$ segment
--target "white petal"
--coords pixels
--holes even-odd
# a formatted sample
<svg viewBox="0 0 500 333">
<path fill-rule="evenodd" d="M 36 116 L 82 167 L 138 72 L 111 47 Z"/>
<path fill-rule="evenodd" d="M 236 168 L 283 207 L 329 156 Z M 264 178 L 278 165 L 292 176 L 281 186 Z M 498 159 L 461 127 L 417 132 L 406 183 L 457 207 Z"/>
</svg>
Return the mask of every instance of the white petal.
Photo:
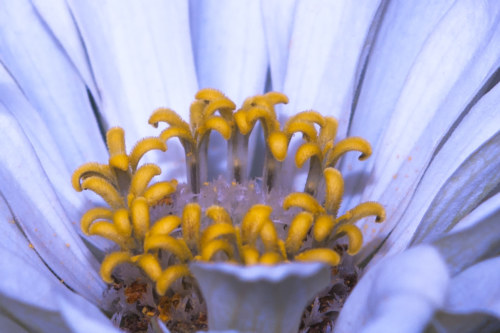
<svg viewBox="0 0 500 333">
<path fill-rule="evenodd" d="M 352 123 L 350 134 L 363 136 L 372 143 L 374 154 L 368 163 L 360 163 L 354 153 L 346 158 L 344 169 L 351 170 L 356 176 L 353 182 L 347 185 L 346 192 L 355 198 L 345 201 L 347 209 L 358 202 L 362 193 L 362 200 L 380 200 L 384 195 L 392 200 L 381 200 L 391 210 L 396 207 L 404 208 L 411 193 L 436 149 L 473 99 L 497 67 L 500 50 L 498 22 L 499 3 L 493 2 L 489 5 L 478 6 L 476 1 L 456 1 L 449 9 L 449 2 L 406 2 L 402 4 L 391 3 L 370 59 L 359 101 Z M 397 221 L 399 217 L 390 216 L 388 220 Z M 388 185 L 393 187 L 388 194 Z"/>
<path fill-rule="evenodd" d="M 10 114 L 19 124 L 28 138 L 34 149 L 49 179 L 57 191 L 58 196 L 65 209 L 70 215 L 72 219 L 79 219 L 83 207 L 86 203 L 83 196 L 78 194 L 73 190 L 69 181 L 73 170 L 69 170 L 64 161 L 64 157 L 73 153 L 61 151 L 54 139 L 50 130 L 38 112 L 34 109 L 25 96 L 6 71 L 6 70 L 0 63 L 0 112 L 4 114 Z M 99 137 L 95 140 L 99 142 Z"/>
<path fill-rule="evenodd" d="M 1 155 L 5 157 L 0 166 L 0 191 L 23 230 L 37 252 L 51 269 L 72 288 L 94 302 L 98 302 L 104 289 L 104 285 L 97 273 L 98 263 L 86 247 L 72 226 L 59 203 L 57 197 L 42 168 L 30 144 L 16 121 L 7 114 L 0 114 L 0 141 L 9 143 L 0 146 Z"/>
<path fill-rule="evenodd" d="M 252 266 L 244 267 L 222 263 L 218 264 L 204 263 L 196 263 L 189 266 L 197 280 L 207 304 L 208 325 L 211 330 L 233 330 L 245 332 L 292 332 L 297 330 L 300 323 L 301 314 L 314 296 L 328 285 L 330 281 L 330 272 L 325 265 L 317 263 L 292 263 L 273 266 Z"/>
<path fill-rule="evenodd" d="M 239 106 L 247 97 L 263 93 L 266 79 L 268 62 L 260 1 L 246 0 L 242 1 L 220 0 L 210 1 L 190 1 L 190 12 L 191 28 L 197 73 L 200 89 L 209 87 L 221 90 Z"/>
<path fill-rule="evenodd" d="M 497 214 L 489 218 L 484 219 L 470 227 L 459 231 L 444 235 L 432 243 L 437 247 L 447 263 L 451 274 L 455 275 L 470 266 L 487 258 L 498 255 L 498 245 L 500 241 L 500 230 L 499 215 Z"/>
<path fill-rule="evenodd" d="M 103 314 L 95 306 L 84 299 L 68 290 L 63 284 L 58 281 L 56 276 L 50 273 L 48 275 L 36 269 L 13 252 L 3 250 L 0 259 L 0 265 L 5 273 L 0 282 L 0 309 L 7 314 L 8 318 L 13 319 L 29 331 L 44 332 L 50 333 L 57 332 L 119 332 Z M 1 326 L 4 332 L 5 327 Z M 45 266 L 44 270 L 48 272 Z"/>
<path fill-rule="evenodd" d="M 69 292 L 53 275 L 53 279 L 48 279 L 46 275 L 42 274 L 20 258 L 13 252 L 2 252 L 0 259 L 0 265 L 4 273 L 0 282 L 0 308 L 2 312 L 6 312 L 10 318 L 15 318 L 17 322 L 22 323 L 29 331 L 46 332 L 68 332 L 66 328 L 58 314 L 58 309 L 54 297 L 57 293 L 61 293 L 65 294 Z"/>
<path fill-rule="evenodd" d="M 294 17 L 297 0 L 263 0 L 261 2 L 267 47 L 269 56 L 270 70 L 272 86 L 272 90 L 282 92 L 284 88 L 284 84 L 286 75 Z"/>
<path fill-rule="evenodd" d="M 88 89 L 90 89 L 94 98 L 99 98 L 95 84 L 88 61 L 86 51 L 81 41 L 81 37 L 77 28 L 66 1 L 62 0 L 53 0 L 49 1 L 39 0 L 30 0 L 43 21 L 50 29 L 54 35 L 61 44 L 65 51 L 83 79 Z M 96 101 L 100 104 L 100 100 Z"/>
<path fill-rule="evenodd" d="M 85 161 L 102 159 L 107 155 L 89 100 L 85 84 L 64 51 L 46 28 L 29 1 L 23 0 L 13 2 L 1 2 L 0 7 L 0 59 L 35 109 L 39 111 L 41 116 L 52 133 L 62 151 L 68 152 L 64 157 L 68 168 L 73 169 Z"/>
<path fill-rule="evenodd" d="M 0 312 L 0 327 L 6 331 L 6 332 L 13 333 L 29 333 L 28 328 L 20 326 L 21 324 L 15 321 L 17 320 L 14 319 L 9 317 L 6 313 Z"/>
<path fill-rule="evenodd" d="M 380 226 L 381 233 L 385 234 L 396 224 L 395 228 L 379 253 L 395 253 L 406 248 L 411 241 L 417 243 L 448 230 L 477 205 L 500 180 L 500 175 L 496 172 L 500 167 L 500 161 L 497 157 L 500 153 L 500 114 L 497 109 L 500 98 L 500 85 L 497 85 L 475 105 L 456 127 L 449 138 L 440 149 L 425 172 L 409 205 L 402 218 L 398 221 L 392 209 L 386 213 L 396 219 Z"/>
<path fill-rule="evenodd" d="M 348 298 L 335 325 L 335 332 L 421 332 L 426 326 L 435 311 L 444 301 L 449 278 L 445 262 L 436 249 L 430 246 L 424 245 L 410 249 L 393 257 L 387 257 L 369 270 L 362 277 Z"/>
<path fill-rule="evenodd" d="M 377 0 L 365 1 L 362 6 L 353 1 L 328 1 L 299 1 L 296 6 L 287 67 L 284 89 L 290 100 L 290 105 L 283 109 L 290 115 L 302 110 L 315 109 L 322 113 L 340 118 L 340 127 L 343 134 L 346 130 L 353 99 L 357 76 L 358 61 L 364 62 L 360 57 L 371 25 L 381 1 Z"/>
<path fill-rule="evenodd" d="M 500 211 L 500 193 L 498 193 L 484 202 L 465 217 L 458 223 L 453 227 L 452 232 L 456 232 L 461 231 L 474 225 L 480 222 L 487 220 L 499 219 Z"/>
<path fill-rule="evenodd" d="M 500 329 L 500 321 L 496 317 L 478 313 L 466 315 L 456 315 L 440 312 L 433 318 L 432 324 L 434 331 L 441 333 L 451 333 L 458 332 L 465 333 L 488 332 L 498 332 Z"/>
<path fill-rule="evenodd" d="M 148 124 L 148 119 L 154 110 L 160 107 L 170 107 L 187 119 L 189 106 L 197 89 L 196 77 L 189 33 L 188 10 L 188 1 L 165 1 L 155 0 L 146 2 L 114 0 L 96 2 L 68 1 L 82 36 L 100 95 L 101 102 L 100 109 L 106 121 L 106 127 L 121 126 L 126 130 L 126 144 L 130 148 L 140 139 L 160 133 Z M 161 160 L 163 172 L 168 177 L 185 177 L 183 151 L 177 140 L 170 140 L 167 154 L 146 156 L 152 161 Z"/>
<path fill-rule="evenodd" d="M 486 313 L 500 318 L 500 283 L 500 257 L 496 257 L 479 263 L 465 270 L 453 278 L 450 284 L 448 296 L 443 309 L 444 311 L 457 314 Z"/>
<path fill-rule="evenodd" d="M 97 308 L 95 306 L 76 294 L 70 294 L 66 295 L 57 295 L 56 302 L 61 313 L 62 318 L 67 326 L 71 329 L 71 332 L 78 333 L 83 333 L 94 332 L 96 333 L 103 332 L 117 333 L 122 331 L 115 327 L 107 317 Z"/>
<path fill-rule="evenodd" d="M 185 117 L 197 87 L 189 34 L 188 7 L 186 2 L 164 1 L 153 1 L 143 2 L 110 0 L 101 2 L 68 1 L 82 35 L 102 98 L 102 109 L 109 126 L 120 125 L 133 132 L 144 134 L 150 132 L 147 120 L 152 111 L 161 106 L 167 106 L 174 109 Z"/>
<path fill-rule="evenodd" d="M 27 264 L 45 274 L 45 276 L 54 278 L 54 275 L 48 271 L 46 266 L 34 250 L 29 247 L 29 242 L 20 229 L 15 220 L 7 204 L 2 196 L 0 194 L 0 233 L 2 236 L 2 240 L 0 243 L 0 252 L 4 254 L 7 253 L 14 253 Z"/>
</svg>

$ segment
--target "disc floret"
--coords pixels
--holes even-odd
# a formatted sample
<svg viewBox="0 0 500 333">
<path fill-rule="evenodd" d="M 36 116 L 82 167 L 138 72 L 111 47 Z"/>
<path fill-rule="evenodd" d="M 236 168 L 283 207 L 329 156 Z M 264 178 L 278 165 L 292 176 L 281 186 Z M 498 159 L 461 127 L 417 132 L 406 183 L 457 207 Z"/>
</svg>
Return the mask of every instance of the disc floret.
<svg viewBox="0 0 500 333">
<path fill-rule="evenodd" d="M 87 163 L 76 170 L 72 179 L 73 187 L 78 191 L 89 189 L 102 197 L 109 206 L 92 208 L 84 214 L 81 220 L 82 231 L 89 236 L 97 235 L 109 239 L 117 245 L 117 249 L 106 256 L 102 262 L 101 275 L 104 281 L 111 283 L 114 269 L 119 265 L 127 263 L 137 266 L 155 283 L 157 293 L 163 296 L 177 279 L 190 275 L 188 264 L 194 261 L 222 261 L 244 265 L 271 265 L 293 261 L 320 261 L 336 267 L 341 261 L 343 255 L 354 255 L 362 248 L 362 233 L 354 222 L 369 216 L 375 216 L 378 223 L 385 219 L 384 207 L 374 202 L 365 202 L 338 216 L 344 189 L 342 174 L 335 167 L 340 158 L 349 151 L 360 151 L 360 161 L 371 156 L 371 147 L 363 138 L 352 137 L 335 142 L 338 121 L 314 111 L 300 112 L 281 126 L 275 111 L 275 105 L 288 103 L 288 98 L 281 93 L 273 92 L 248 98 L 238 110 L 233 102 L 217 90 L 203 89 L 197 93 L 190 109 L 189 124 L 171 109 L 162 108 L 155 111 L 148 122 L 156 128 L 160 122 L 169 125 L 156 137 L 142 139 L 128 155 L 125 150 L 124 131 L 120 128 L 111 128 L 107 134 L 109 157 L 108 164 Z M 209 205 L 203 204 L 204 189 L 213 187 L 214 192 L 222 190 L 208 181 L 208 145 L 211 131 L 217 131 L 228 143 L 228 169 L 229 187 L 238 186 L 259 199 L 248 207 L 243 214 L 232 210 L 233 205 L 215 200 Z M 185 150 L 190 200 L 180 199 L 177 180 L 161 181 L 151 184 L 152 179 L 162 173 L 160 167 L 152 163 L 139 164 L 142 156 L 152 150 L 167 151 L 166 142 L 174 137 L 179 139 Z M 309 172 L 303 191 L 284 193 L 278 208 L 269 198 L 284 192 L 276 174 L 286 161 L 292 136 L 301 133 L 303 142 L 295 152 L 295 165 L 301 169 L 309 160 Z M 262 182 L 249 180 L 247 176 L 248 145 L 249 137 L 259 121 L 266 145 Z M 345 253 L 335 250 L 336 242 L 345 237 L 348 243 Z M 177 201 L 167 212 L 161 209 L 166 198 L 168 202 Z M 277 210 L 284 212 L 282 217 L 274 215 Z"/>
</svg>

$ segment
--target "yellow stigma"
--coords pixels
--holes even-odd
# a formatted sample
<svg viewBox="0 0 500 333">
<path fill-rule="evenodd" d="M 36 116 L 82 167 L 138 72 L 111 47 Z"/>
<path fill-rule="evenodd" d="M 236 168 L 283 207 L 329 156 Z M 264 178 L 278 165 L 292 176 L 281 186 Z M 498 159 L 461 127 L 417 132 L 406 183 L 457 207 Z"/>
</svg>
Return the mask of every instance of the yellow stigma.
<svg viewBox="0 0 500 333">
<path fill-rule="evenodd" d="M 277 117 L 275 105 L 288 103 L 288 98 L 281 93 L 273 92 L 248 98 L 239 109 L 222 93 L 213 89 L 202 89 L 196 95 L 190 109 L 190 117 L 187 122 L 171 109 L 161 108 L 154 111 L 148 122 L 156 128 L 162 122 L 168 126 L 155 136 L 140 140 L 128 155 L 125 145 L 125 134 L 123 129 L 116 127 L 110 129 L 106 135 L 109 154 L 108 164 L 86 163 L 74 172 L 71 182 L 76 191 L 91 190 L 103 198 L 108 206 L 91 208 L 81 217 L 81 229 L 85 235 L 105 237 L 116 244 L 116 248 L 105 257 L 101 265 L 101 276 L 105 282 L 112 283 L 115 269 L 121 265 L 133 265 L 141 269 L 145 276 L 155 283 L 157 294 L 164 295 L 176 280 L 190 276 L 188 265 L 193 261 L 223 261 L 245 265 L 272 265 L 294 261 L 318 261 L 337 266 L 345 255 L 355 255 L 362 247 L 364 236 L 354 222 L 373 215 L 378 223 L 385 219 L 385 211 L 380 204 L 366 201 L 338 216 L 344 190 L 344 180 L 341 173 L 335 167 L 344 154 L 350 151 L 360 151 L 360 161 L 371 156 L 371 147 L 364 139 L 355 137 L 336 141 L 337 121 L 316 111 L 300 112 L 281 125 Z M 167 150 L 166 142 L 172 138 L 178 138 L 185 151 L 188 185 L 178 184 L 177 179 L 153 181 L 162 175 L 161 167 L 153 163 L 141 163 L 142 157 L 153 150 L 163 152 Z M 218 133 L 228 144 L 228 172 L 227 183 L 222 180 L 212 181 L 207 178 L 209 138 L 212 132 Z M 303 138 L 295 151 L 294 161 L 297 169 L 309 165 L 307 179 L 302 190 L 289 190 L 290 184 L 280 184 L 280 171 L 287 159 L 291 140 L 296 134 Z M 248 178 L 248 138 L 260 122 L 264 141 L 262 180 L 254 181 Z M 338 243 L 347 245 L 340 253 Z"/>
</svg>

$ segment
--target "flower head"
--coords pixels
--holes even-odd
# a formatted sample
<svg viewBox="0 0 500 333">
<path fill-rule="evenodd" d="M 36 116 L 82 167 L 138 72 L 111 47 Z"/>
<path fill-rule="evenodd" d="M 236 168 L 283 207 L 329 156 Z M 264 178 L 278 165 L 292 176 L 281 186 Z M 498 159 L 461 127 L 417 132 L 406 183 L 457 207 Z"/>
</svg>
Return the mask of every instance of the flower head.
<svg viewBox="0 0 500 333">
<path fill-rule="evenodd" d="M 418 1 L 368 1 L 362 5 L 348 1 L 251 1 L 183 2 L 167 1 L 137 2 L 109 1 L 96 2 L 19 0 L 0 4 L 0 153 L 0 203 L 2 240 L 0 247 L 7 278 L 0 279 L 1 317 L 13 330 L 52 331 L 113 329 L 108 320 L 95 306 L 109 310 L 102 296 L 108 287 L 98 275 L 105 251 L 113 244 L 103 238 L 82 236 L 78 221 L 87 209 L 106 204 L 95 197 L 79 195 L 67 184 L 72 172 L 86 161 L 107 161 L 106 133 L 114 124 L 126 130 L 122 146 L 120 130 L 112 130 L 114 164 L 123 166 L 130 156 L 121 147 L 132 147 L 133 140 L 152 134 L 147 121 L 150 111 L 161 106 L 171 106 L 187 122 L 190 100 L 199 88 L 214 87 L 228 94 L 240 108 L 247 96 L 282 90 L 290 99 L 288 106 L 274 105 L 281 134 L 264 133 L 273 145 L 258 143 L 251 134 L 245 151 L 245 118 L 233 112 L 235 128 L 242 125 L 231 150 L 229 171 L 240 183 L 251 182 L 259 166 L 251 165 L 255 154 L 279 157 L 266 161 L 260 170 L 269 170 L 261 188 L 279 189 L 276 184 L 294 185 L 291 178 L 311 185 L 305 192 L 322 199 L 325 186 L 316 185 L 316 170 L 292 177 L 294 161 L 279 162 L 285 145 L 294 148 L 295 138 L 288 142 L 285 126 L 298 110 L 318 109 L 324 117 L 338 118 L 337 138 L 362 137 L 372 145 L 372 156 L 367 162 L 357 163 L 357 154 L 347 154 L 336 167 L 344 177 L 343 198 L 337 217 L 369 199 L 378 202 L 387 210 L 384 224 L 362 219 L 356 225 L 363 235 L 363 247 L 352 262 L 365 270 L 343 309 L 327 307 L 333 317 L 340 313 L 335 329 L 341 331 L 390 327 L 397 331 L 423 330 L 429 324 L 438 329 L 466 323 L 471 330 L 494 326 L 498 317 L 497 297 L 498 211 L 499 88 L 498 77 L 500 7 L 497 1 L 444 1 L 429 3 Z M 202 134 L 216 129 L 227 135 L 223 111 L 208 127 L 198 126 L 199 134 L 188 128 L 195 144 L 186 142 L 201 159 L 192 165 L 201 169 L 191 175 L 184 193 L 202 193 L 204 180 L 217 179 L 226 156 L 219 134 L 211 136 L 206 156 Z M 165 183 L 154 189 L 167 194 L 166 186 L 177 187 L 177 191 L 160 200 L 150 215 L 150 222 L 156 220 L 155 211 L 167 210 L 170 202 L 183 188 L 183 146 L 170 139 L 166 153 L 149 153 L 143 158 L 160 166 Z M 123 191 L 117 194 L 127 209 L 138 193 L 128 193 L 127 177 L 115 179 Z M 302 159 L 318 169 L 316 148 L 307 144 Z M 146 139 L 132 160 L 154 145 L 163 150 L 164 140 Z M 120 235 L 125 249 L 144 250 L 133 236 L 131 240 Z M 102 177 L 84 177 L 90 189 L 105 185 Z M 150 165 L 137 179 L 148 189 L 146 174 L 153 175 L 158 170 Z M 131 235 L 144 233 L 145 223 L 130 223 Z M 144 200 L 138 200 L 137 215 L 145 217 Z M 429 265 L 413 265 L 414 258 L 425 258 Z M 104 224 L 89 223 L 89 229 L 105 230 Z M 210 205 L 201 207 L 200 220 L 212 220 L 203 214 Z M 314 302 L 309 310 L 324 309 L 322 302 Z M 205 178 L 203 164 L 215 170 Z M 130 297 L 142 287 L 129 285 Z M 121 233 L 128 234 L 127 223 L 119 224 Z M 298 127 L 308 137 L 308 125 Z M 213 264 L 214 271 L 228 264 Z M 145 304 L 139 311 L 151 314 Z M 237 282 L 248 275 L 237 273 Z M 248 160 L 238 154 L 249 151 Z M 294 149 L 286 155 L 295 158 Z M 219 250 L 214 257 L 226 255 Z M 146 288 L 146 298 L 153 292 Z"/>
</svg>

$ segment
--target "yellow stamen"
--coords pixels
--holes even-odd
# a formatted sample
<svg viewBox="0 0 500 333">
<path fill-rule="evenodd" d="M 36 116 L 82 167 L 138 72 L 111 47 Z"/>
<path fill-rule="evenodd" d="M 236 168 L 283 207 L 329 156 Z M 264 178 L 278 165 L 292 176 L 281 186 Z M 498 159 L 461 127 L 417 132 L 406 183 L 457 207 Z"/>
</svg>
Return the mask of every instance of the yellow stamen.
<svg viewBox="0 0 500 333">
<path fill-rule="evenodd" d="M 195 98 L 198 100 L 202 100 L 211 101 L 221 99 L 226 99 L 226 97 L 223 93 L 218 90 L 211 88 L 205 88 L 200 90 L 196 93 Z"/>
<path fill-rule="evenodd" d="M 302 168 L 303 164 L 309 159 L 314 156 L 315 156 L 321 161 L 322 157 L 322 153 L 320 148 L 318 144 L 316 143 L 303 143 L 298 149 L 295 156 L 295 163 L 297 167 L 298 168 Z"/>
<path fill-rule="evenodd" d="M 260 254 L 258 250 L 254 247 L 249 245 L 246 245 L 242 247 L 242 253 L 243 261 L 245 265 L 254 265 L 259 263 L 259 258 Z"/>
<path fill-rule="evenodd" d="M 167 148 L 166 144 L 161 139 L 154 137 L 145 138 L 136 143 L 129 156 L 130 164 L 133 172 L 136 170 L 140 160 L 146 153 L 152 150 L 159 150 L 165 152 Z"/>
<path fill-rule="evenodd" d="M 249 244 L 253 246 L 259 234 L 261 229 L 265 222 L 269 220 L 269 217 L 273 209 L 270 206 L 258 204 L 251 207 L 244 217 L 242 221 L 241 227 L 242 233 L 242 239 L 244 244 Z"/>
<path fill-rule="evenodd" d="M 338 211 L 341 204 L 343 194 L 344 190 L 344 182 L 341 173 L 337 170 L 333 168 L 326 168 L 324 171 L 324 176 L 326 185 L 325 202 L 325 208 L 328 213 L 336 217 Z"/>
<path fill-rule="evenodd" d="M 111 276 L 114 269 L 119 265 L 124 263 L 131 262 L 131 255 L 127 252 L 112 252 L 105 257 L 101 264 L 100 273 L 101 277 L 105 282 L 110 284 L 114 282 Z"/>
<path fill-rule="evenodd" d="M 133 261 L 135 261 L 136 265 L 142 269 L 150 279 L 154 281 L 158 280 L 162 272 L 162 269 L 156 257 L 150 254 L 144 254 L 142 255 L 141 255 L 136 258 L 132 258 Z"/>
<path fill-rule="evenodd" d="M 110 221 L 113 217 L 113 213 L 110 209 L 106 208 L 99 207 L 90 209 L 82 216 L 80 224 L 82 232 L 86 235 L 90 235 L 89 232 L 89 228 L 90 226 L 94 221 L 102 219 Z"/>
<path fill-rule="evenodd" d="M 283 204 L 283 209 L 287 210 L 292 207 L 299 207 L 306 211 L 307 211 L 313 214 L 324 213 L 325 210 L 318 202 L 314 197 L 306 193 L 296 192 L 290 194 L 284 199 Z"/>
<path fill-rule="evenodd" d="M 342 155 L 348 152 L 353 151 L 357 151 L 362 152 L 358 159 L 360 160 L 364 160 L 371 156 L 372 151 L 369 143 L 365 139 L 358 137 L 350 137 L 343 140 L 339 141 L 329 153 L 328 152 L 326 165 L 329 166 L 334 167 Z"/>
<path fill-rule="evenodd" d="M 147 252 L 151 250 L 155 250 L 160 249 L 170 252 L 176 256 L 179 260 L 183 262 L 189 260 L 193 258 L 192 254 L 185 243 L 182 239 L 176 239 L 172 237 L 164 235 L 155 235 L 146 238 L 144 245 L 144 251 Z"/>
<path fill-rule="evenodd" d="M 307 250 L 295 256 L 294 260 L 301 261 L 316 261 L 325 263 L 330 265 L 335 266 L 339 264 L 341 259 L 340 255 L 336 252 L 330 249 L 324 248 L 313 249 Z"/>
<path fill-rule="evenodd" d="M 290 225 L 288 235 L 285 244 L 286 251 L 289 255 L 293 255 L 298 252 L 301 247 L 303 242 L 307 236 L 308 232 L 312 225 L 313 221 L 313 214 L 306 212 L 301 212 L 295 216 Z"/>
<path fill-rule="evenodd" d="M 201 208 L 198 204 L 194 203 L 190 203 L 185 206 L 183 211 L 182 218 L 182 224 L 181 222 L 183 236 L 189 248 L 193 251 L 197 252 L 198 247 L 201 216 Z"/>
<path fill-rule="evenodd" d="M 192 145 L 196 145 L 196 142 L 190 130 L 179 127 L 169 127 L 161 132 L 160 136 L 161 140 L 165 142 L 169 140 L 170 138 L 174 137 L 178 137 L 182 144 L 184 145 L 185 143 L 186 142 Z"/>
<path fill-rule="evenodd" d="M 383 222 L 385 219 L 385 210 L 381 204 L 374 202 L 365 202 L 348 211 L 342 216 L 338 218 L 338 221 L 345 223 L 354 223 L 359 220 L 366 217 L 371 216 L 376 216 L 376 222 L 379 223 Z"/>
<path fill-rule="evenodd" d="M 220 114 L 225 118 L 223 119 L 229 120 L 231 116 L 232 112 L 236 107 L 236 105 L 232 101 L 225 97 L 222 98 L 216 99 L 215 99 L 210 102 L 206 107 L 204 111 L 206 116 L 211 116 L 218 110 Z"/>
<path fill-rule="evenodd" d="M 156 183 L 152 185 L 145 191 L 143 196 L 147 201 L 149 205 L 153 206 L 157 204 L 161 200 L 175 192 L 177 187 L 177 183 L 176 179 L 171 181 L 165 181 Z"/>
<path fill-rule="evenodd" d="M 114 127 L 107 131 L 107 142 L 109 154 L 109 165 L 123 171 L 127 171 L 129 166 L 129 162 L 128 157 L 126 153 L 125 147 L 124 132 L 122 128 L 118 127 Z"/>
<path fill-rule="evenodd" d="M 111 207 L 115 209 L 120 208 L 125 206 L 125 202 L 118 192 L 115 187 L 102 178 L 96 176 L 92 176 L 85 179 L 82 183 L 82 189 L 86 190 L 88 189 L 94 192 L 102 197 Z"/>
<path fill-rule="evenodd" d="M 317 136 L 317 132 L 313 124 L 309 123 L 310 122 L 299 121 L 295 121 L 291 123 L 286 127 L 285 128 L 284 133 L 289 137 L 294 136 L 292 135 L 299 132 L 303 134 L 303 138 L 307 141 L 314 141 Z"/>
<path fill-rule="evenodd" d="M 269 252 L 279 251 L 278 236 L 276 229 L 273 223 L 269 220 L 265 222 L 260 231 L 260 237 L 264 246 L 265 250 Z"/>
<path fill-rule="evenodd" d="M 277 104 L 288 104 L 289 100 L 287 96 L 284 94 L 279 92 L 271 91 L 272 92 L 267 92 L 264 96 L 268 102 L 270 104 L 273 106 Z"/>
<path fill-rule="evenodd" d="M 108 239 L 114 242 L 119 245 L 123 249 L 128 248 L 128 239 L 120 234 L 120 233 L 116 227 L 113 223 L 101 221 L 97 221 L 90 226 L 88 230 L 89 235 L 97 235 L 104 238 Z"/>
<path fill-rule="evenodd" d="M 348 236 L 349 241 L 349 245 L 347 251 L 347 253 L 351 255 L 355 255 L 361 248 L 363 241 L 363 237 L 361 231 L 356 226 L 352 225 L 341 225 L 343 226 L 339 226 L 336 232 L 337 235 L 342 235 L 344 234 Z"/>
<path fill-rule="evenodd" d="M 146 198 L 140 197 L 135 199 L 132 203 L 131 208 L 131 216 L 133 229 L 135 237 L 139 239 L 143 239 L 149 229 L 150 220 L 149 213 L 149 208 Z"/>
<path fill-rule="evenodd" d="M 230 139 L 232 133 L 232 129 L 229 123 L 224 118 L 216 116 L 212 116 L 204 122 L 203 126 L 201 126 L 198 130 L 200 137 L 202 137 L 210 133 L 211 130 L 214 130 L 221 134 L 222 137 L 226 140 Z"/>
<path fill-rule="evenodd" d="M 190 276 L 191 275 L 187 266 L 188 265 L 173 265 L 164 270 L 161 274 L 156 281 L 156 290 L 159 295 L 162 296 L 164 295 L 173 282 L 182 277 Z"/>
<path fill-rule="evenodd" d="M 280 132 L 273 132 L 268 136 L 267 143 L 269 148 L 274 158 L 280 162 L 284 161 L 287 155 L 289 139 L 284 133 Z"/>
<path fill-rule="evenodd" d="M 229 214 L 226 209 L 220 206 L 215 206 L 215 205 L 207 208 L 205 215 L 210 218 L 215 222 L 213 223 L 221 223 L 232 224 L 231 216 Z"/>
<path fill-rule="evenodd" d="M 325 147 L 328 143 L 333 144 L 333 140 L 334 140 L 337 132 L 338 124 L 337 120 L 335 118 L 329 117 L 324 117 L 325 123 L 322 127 L 319 134 L 319 140 L 320 146 Z M 327 151 L 323 151 L 323 156 L 326 152 Z"/>
<path fill-rule="evenodd" d="M 220 224 L 214 224 L 209 226 L 204 230 L 202 235 L 201 238 L 201 246 L 202 248 L 207 244 L 213 240 L 219 237 L 226 236 L 234 236 L 235 232 L 235 231 L 234 227 L 230 224 L 222 223 L 218 223 Z"/>
<path fill-rule="evenodd" d="M 138 196 L 142 196 L 149 183 L 151 182 L 152 178 L 156 176 L 161 174 L 161 169 L 157 165 L 153 164 L 145 164 L 138 169 L 133 176 L 131 182 L 129 193 L 132 194 L 132 198 Z"/>
<path fill-rule="evenodd" d="M 85 179 L 92 176 L 100 177 L 104 179 L 109 183 L 115 183 L 115 177 L 109 166 L 104 164 L 94 163 L 86 163 L 75 170 L 72 176 L 71 182 L 74 189 L 79 192 L 83 190 L 81 186 L 80 182 Z"/>
<path fill-rule="evenodd" d="M 286 128 L 292 123 L 299 121 L 300 122 L 306 122 L 318 124 L 320 127 L 324 127 L 326 124 L 326 117 L 323 117 L 319 112 L 313 111 L 305 111 L 303 112 L 297 113 L 297 114 L 293 116 L 286 122 L 285 127 Z"/>
<path fill-rule="evenodd" d="M 129 215 L 129 211 L 126 209 L 120 209 L 116 210 L 113 216 L 113 224 L 115 225 L 116 229 L 121 236 L 126 237 L 130 237 L 132 233 L 132 229 Z"/>
<path fill-rule="evenodd" d="M 169 215 L 162 218 L 156 222 L 150 230 L 148 234 L 148 236 L 164 235 L 168 235 L 169 234 L 174 230 L 179 227 L 181 223 L 181 219 L 177 216 L 173 215 Z"/>
<path fill-rule="evenodd" d="M 173 127 L 179 127 L 184 129 L 188 131 L 190 130 L 188 123 L 183 120 L 176 112 L 170 109 L 164 108 L 159 108 L 153 112 L 149 119 L 148 123 L 156 128 L 159 122 L 165 122 Z"/>
<path fill-rule="evenodd" d="M 313 233 L 314 239 L 318 242 L 323 242 L 327 237 L 331 235 L 332 232 L 335 225 L 335 223 L 334 218 L 330 215 L 320 215 L 316 220 L 314 223 L 313 229 Z"/>
<path fill-rule="evenodd" d="M 266 252 L 261 256 L 260 261 L 259 263 L 263 265 L 275 265 L 278 263 L 283 261 L 283 259 L 279 253 L 275 252 Z"/>
<path fill-rule="evenodd" d="M 221 251 L 225 253 L 227 255 L 228 259 L 232 259 L 234 255 L 234 250 L 233 248 L 227 241 L 219 239 L 217 239 L 209 242 L 204 246 L 203 247 L 201 253 L 201 257 L 203 261 L 210 261 L 215 254 Z"/>
</svg>

